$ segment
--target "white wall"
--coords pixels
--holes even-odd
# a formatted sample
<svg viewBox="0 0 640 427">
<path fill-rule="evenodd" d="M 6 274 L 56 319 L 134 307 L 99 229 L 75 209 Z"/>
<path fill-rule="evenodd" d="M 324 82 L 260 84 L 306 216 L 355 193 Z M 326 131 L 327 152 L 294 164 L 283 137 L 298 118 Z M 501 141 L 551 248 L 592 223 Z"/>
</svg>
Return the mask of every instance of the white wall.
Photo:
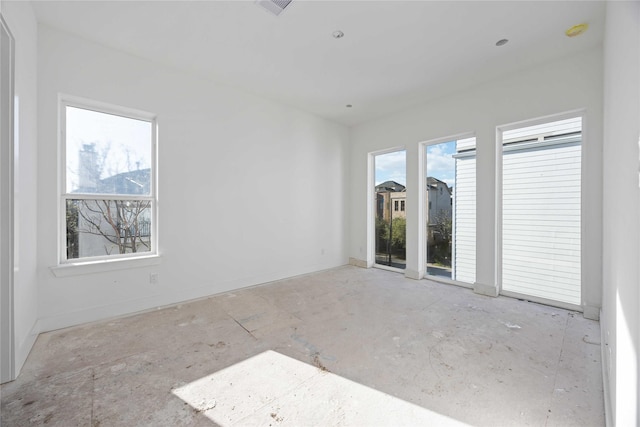
<svg viewBox="0 0 640 427">
<path fill-rule="evenodd" d="M 605 386 L 609 392 L 609 420 L 620 426 L 639 425 L 638 361 L 640 325 L 638 310 L 640 305 L 639 274 L 640 248 L 639 160 L 640 124 L 640 2 L 607 2 L 607 11 L 605 37 L 604 88 L 604 126 L 603 177 L 604 181 L 603 208 L 603 243 L 604 247 L 603 268 L 603 306 L 601 324 L 603 330 Z"/>
<path fill-rule="evenodd" d="M 495 295 L 496 231 L 495 189 L 496 183 L 496 126 L 568 111 L 585 108 L 586 114 L 583 153 L 583 252 L 582 275 L 584 282 L 583 302 L 589 315 L 597 315 L 601 302 L 601 237 L 602 163 L 602 51 L 597 49 L 506 77 L 486 85 L 432 102 L 353 128 L 350 159 L 351 169 L 351 212 L 350 257 L 367 260 L 366 207 L 367 185 L 367 153 L 388 147 L 405 146 L 407 150 L 407 190 L 408 194 L 407 229 L 407 276 L 421 277 L 418 259 L 418 206 L 413 201 L 418 200 L 418 176 L 419 142 L 474 131 L 477 137 L 477 244 L 476 291 Z"/>
<path fill-rule="evenodd" d="M 15 195 L 14 234 L 15 245 L 14 258 L 14 344 L 16 373 L 20 370 L 37 336 L 36 324 L 38 313 L 38 293 L 36 272 L 37 224 L 37 104 L 37 24 L 30 2 L 2 2 L 2 12 L 15 40 L 15 89 L 16 117 L 14 156 Z"/>
<path fill-rule="evenodd" d="M 150 308 L 341 265 L 347 263 L 346 222 L 347 128 L 297 110 L 98 45 L 45 26 L 39 26 L 39 145 L 38 216 L 39 238 L 38 256 L 41 329 L 47 330 Z M 49 268 L 57 264 L 58 243 L 57 224 L 57 106 L 58 92 L 155 113 L 159 123 L 159 246 L 162 258 L 160 265 L 69 277 L 55 277 Z M 159 284 L 150 284 L 149 273 L 158 273 Z"/>
</svg>

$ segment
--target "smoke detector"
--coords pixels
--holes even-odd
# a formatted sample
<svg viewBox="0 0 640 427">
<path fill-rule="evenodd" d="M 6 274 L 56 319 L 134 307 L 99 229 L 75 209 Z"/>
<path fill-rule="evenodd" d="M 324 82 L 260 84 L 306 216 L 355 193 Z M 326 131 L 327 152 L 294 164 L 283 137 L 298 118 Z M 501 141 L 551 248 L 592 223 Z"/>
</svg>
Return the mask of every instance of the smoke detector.
<svg viewBox="0 0 640 427">
<path fill-rule="evenodd" d="M 291 2 L 293 0 L 256 0 L 256 4 L 260 6 L 271 13 L 277 16 L 281 14 L 284 10 Z"/>
</svg>

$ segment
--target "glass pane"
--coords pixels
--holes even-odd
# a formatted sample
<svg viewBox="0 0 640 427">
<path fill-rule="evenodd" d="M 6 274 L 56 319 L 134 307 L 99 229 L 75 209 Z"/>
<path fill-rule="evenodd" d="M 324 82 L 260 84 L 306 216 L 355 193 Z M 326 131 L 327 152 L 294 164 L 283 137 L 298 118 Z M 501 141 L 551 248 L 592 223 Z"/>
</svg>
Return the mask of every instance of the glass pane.
<svg viewBox="0 0 640 427">
<path fill-rule="evenodd" d="M 426 185 L 425 204 L 427 251 L 427 274 L 469 283 L 475 283 L 475 184 L 475 137 L 426 146 Z"/>
<path fill-rule="evenodd" d="M 151 122 L 73 107 L 66 107 L 66 193 L 76 193 L 141 195 L 151 195 L 152 126 Z"/>
<path fill-rule="evenodd" d="M 399 151 L 375 156 L 375 214 L 376 218 L 375 231 L 376 264 L 385 265 L 404 269 L 406 265 L 406 151 Z"/>
<path fill-rule="evenodd" d="M 581 130 L 582 126 L 581 117 L 506 131 L 503 134 L 502 181 L 502 290 L 578 305 L 581 304 Z"/>
<path fill-rule="evenodd" d="M 151 248 L 151 201 L 142 201 L 102 200 L 98 199 L 88 200 L 75 200 L 67 200 L 66 213 L 67 259 L 144 252 L 149 252 Z"/>
<path fill-rule="evenodd" d="M 453 214 L 452 210 L 453 200 L 452 194 L 455 184 L 455 161 L 453 157 L 455 153 L 455 141 L 427 146 L 426 183 L 425 207 L 426 217 L 427 254 L 427 274 L 452 278 L 452 248 Z"/>
</svg>

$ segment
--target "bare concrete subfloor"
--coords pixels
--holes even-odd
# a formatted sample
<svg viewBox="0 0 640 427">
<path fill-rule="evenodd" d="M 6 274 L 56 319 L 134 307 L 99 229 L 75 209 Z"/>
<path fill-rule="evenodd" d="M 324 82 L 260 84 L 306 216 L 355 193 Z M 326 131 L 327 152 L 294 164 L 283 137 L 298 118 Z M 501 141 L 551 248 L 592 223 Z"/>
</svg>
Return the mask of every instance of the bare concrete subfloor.
<svg viewBox="0 0 640 427">
<path fill-rule="evenodd" d="M 444 420 L 482 426 L 603 426 L 604 415 L 598 322 L 587 320 L 578 313 L 504 297 L 494 298 L 480 296 L 465 288 L 407 279 L 400 274 L 374 269 L 342 267 L 147 313 L 41 334 L 18 379 L 1 387 L 1 426 L 102 426 L 325 425 L 411 425 L 413 412 L 432 417 L 431 426 L 444 424 Z"/>
</svg>

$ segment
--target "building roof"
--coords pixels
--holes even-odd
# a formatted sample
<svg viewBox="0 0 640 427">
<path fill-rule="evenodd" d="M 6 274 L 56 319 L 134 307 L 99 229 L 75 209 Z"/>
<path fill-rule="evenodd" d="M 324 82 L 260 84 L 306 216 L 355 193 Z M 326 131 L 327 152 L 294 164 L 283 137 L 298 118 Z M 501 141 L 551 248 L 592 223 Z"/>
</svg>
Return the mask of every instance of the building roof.
<svg viewBox="0 0 640 427">
<path fill-rule="evenodd" d="M 439 184 L 442 184 L 447 190 L 451 195 L 451 189 L 452 188 L 448 186 L 448 184 L 434 177 L 427 177 L 427 185 L 428 187 L 437 188 Z"/>
<path fill-rule="evenodd" d="M 394 181 L 385 181 L 375 187 L 376 192 L 401 192 L 406 190 L 405 186 Z"/>
<path fill-rule="evenodd" d="M 103 179 L 98 182 L 98 193 L 113 194 L 125 194 L 129 195 L 150 194 L 151 172 L 150 168 L 134 170 L 133 171 L 125 172 L 108 177 Z"/>
</svg>

